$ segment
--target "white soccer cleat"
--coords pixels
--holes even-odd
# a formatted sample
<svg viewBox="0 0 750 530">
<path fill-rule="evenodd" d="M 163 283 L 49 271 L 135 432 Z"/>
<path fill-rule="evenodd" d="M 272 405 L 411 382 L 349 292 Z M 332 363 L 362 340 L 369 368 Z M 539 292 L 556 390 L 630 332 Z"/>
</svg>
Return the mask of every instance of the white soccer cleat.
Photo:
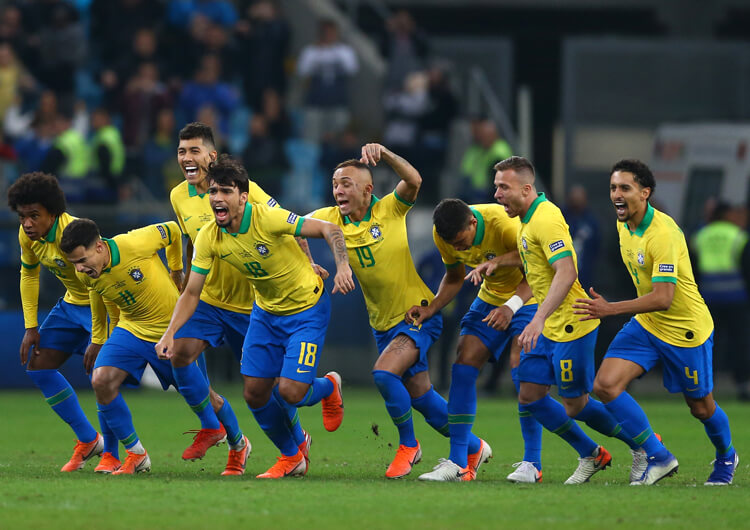
<svg viewBox="0 0 750 530">
<path fill-rule="evenodd" d="M 425 473 L 419 476 L 418 479 L 424 481 L 443 481 L 447 482 L 460 481 L 469 481 L 474 479 L 475 473 L 473 469 L 468 465 L 464 470 L 459 466 L 450 460 L 441 458 L 438 463 L 431 472 Z"/>
<path fill-rule="evenodd" d="M 524 461 L 513 464 L 516 469 L 506 477 L 508 481 L 515 483 L 533 483 L 542 482 L 542 471 L 537 469 L 531 462 Z"/>
<path fill-rule="evenodd" d="M 664 478 L 671 476 L 677 473 L 679 465 L 677 460 L 670 452 L 664 459 L 657 461 L 654 457 L 648 458 L 648 466 L 639 479 L 630 483 L 631 486 L 652 485 Z"/>
<path fill-rule="evenodd" d="M 599 446 L 594 456 L 579 458 L 579 465 L 573 474 L 563 483 L 567 485 L 576 484 L 581 484 L 589 481 L 592 476 L 599 471 L 604 469 L 610 465 L 612 458 L 609 452 L 601 446 Z"/>
<path fill-rule="evenodd" d="M 635 450 L 631 449 L 632 459 L 632 464 L 629 479 L 630 483 L 639 481 L 648 467 L 648 458 L 646 453 L 643 449 Z"/>
</svg>

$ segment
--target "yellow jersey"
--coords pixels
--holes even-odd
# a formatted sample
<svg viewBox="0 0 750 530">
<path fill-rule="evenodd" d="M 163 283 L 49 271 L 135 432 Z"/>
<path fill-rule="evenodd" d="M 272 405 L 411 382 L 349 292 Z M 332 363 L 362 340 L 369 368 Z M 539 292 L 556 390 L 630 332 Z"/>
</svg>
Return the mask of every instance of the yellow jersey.
<svg viewBox="0 0 750 530">
<path fill-rule="evenodd" d="M 503 207 L 497 204 L 481 204 L 469 206 L 477 221 L 476 234 L 471 248 L 461 251 L 457 250 L 438 235 L 433 226 L 433 239 L 447 269 L 463 264 L 470 267 L 475 267 L 498 256 L 516 250 L 517 235 L 520 227 L 520 221 L 515 218 L 510 218 Z M 513 296 L 518 285 L 524 279 L 520 269 L 509 267 L 498 267 L 491 276 L 484 277 L 478 296 L 481 300 L 492 305 L 500 306 Z M 535 304 L 536 300 L 532 297 L 526 304 Z"/>
<path fill-rule="evenodd" d="M 77 275 L 73 266 L 59 248 L 59 242 L 65 227 L 76 218 L 67 213 L 63 213 L 55 219 L 46 237 L 39 241 L 34 241 L 29 238 L 20 226 L 18 236 L 21 249 L 21 272 L 20 289 L 25 325 L 26 329 L 38 326 L 37 314 L 38 308 L 39 278 L 39 263 L 43 265 L 60 280 L 66 289 L 64 301 L 74 305 L 86 306 L 90 304 L 88 290 Z"/>
<path fill-rule="evenodd" d="M 663 341 L 677 347 L 694 347 L 703 344 L 713 331 L 712 317 L 695 283 L 684 234 L 671 217 L 655 209 L 649 204 L 645 217 L 633 233 L 626 223 L 618 223 L 619 240 L 622 259 L 629 271 L 639 297 L 651 293 L 654 282 L 669 282 L 675 284 L 674 298 L 668 310 L 637 314 L 634 318 L 648 331 Z"/>
<path fill-rule="evenodd" d="M 362 289 L 371 327 L 378 331 L 385 331 L 402 322 L 408 309 L 414 305 L 420 305 L 423 300 L 432 301 L 434 295 L 418 275 L 409 249 L 406 225 L 406 215 L 413 205 L 399 197 L 395 191 L 379 199 L 373 195 L 368 209 L 362 221 L 353 221 L 347 216 L 342 216 L 338 207 L 326 207 L 313 212 L 309 216 L 333 223 L 341 227 L 344 234 L 350 263 Z"/>
<path fill-rule="evenodd" d="M 77 274 L 82 282 L 91 289 L 92 325 L 92 342 L 99 343 L 103 327 L 106 323 L 102 301 L 110 301 L 120 309 L 118 326 L 130 332 L 138 338 L 155 343 L 159 340 L 168 327 L 178 296 L 178 291 L 157 253 L 159 249 L 166 248 L 166 256 L 170 270 L 182 270 L 182 243 L 178 225 L 173 220 L 137 229 L 110 239 L 102 238 L 110 252 L 110 261 L 98 278 L 91 278 L 85 274 Z"/>
<path fill-rule="evenodd" d="M 552 264 L 563 257 L 571 257 L 577 270 L 577 256 L 572 244 L 569 228 L 559 208 L 548 200 L 543 193 L 539 194 L 521 220 L 521 225 L 517 238 L 517 244 L 528 282 L 537 301 L 541 305 L 546 297 L 555 274 Z M 572 307 L 576 298 L 588 298 L 577 277 L 565 298 L 555 311 L 546 319 L 543 335 L 554 342 L 569 342 L 587 334 L 596 328 L 601 322 L 597 319 L 580 322 Z"/>
<path fill-rule="evenodd" d="M 206 224 L 200 231 L 195 243 L 195 253 L 192 263 L 192 272 L 208 275 L 217 259 L 223 261 L 241 271 L 244 281 L 250 281 L 255 289 L 257 306 L 275 315 L 287 315 L 299 313 L 315 305 L 323 292 L 323 281 L 313 270 L 308 259 L 295 239 L 299 234 L 305 218 L 288 211 L 259 203 L 246 203 L 239 232 L 231 233 L 214 222 Z"/>
<path fill-rule="evenodd" d="M 255 295 L 252 285 L 244 279 L 242 273 L 217 257 L 212 268 L 206 279 L 200 299 L 213 306 L 235 312 L 247 314 L 251 312 Z M 214 216 L 207 193 L 199 194 L 194 186 L 185 181 L 173 188 L 170 194 L 170 200 L 182 233 L 189 237 L 194 246 L 199 231 L 205 225 L 214 220 Z M 277 205 L 276 201 L 267 194 L 255 183 L 250 180 L 249 185 L 248 202 L 263 202 L 272 207 Z"/>
</svg>

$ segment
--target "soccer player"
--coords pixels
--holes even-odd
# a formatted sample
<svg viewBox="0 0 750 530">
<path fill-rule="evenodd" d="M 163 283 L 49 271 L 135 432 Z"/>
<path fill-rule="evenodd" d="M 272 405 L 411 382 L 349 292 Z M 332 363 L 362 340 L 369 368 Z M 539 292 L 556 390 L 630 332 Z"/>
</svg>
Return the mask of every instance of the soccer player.
<svg viewBox="0 0 750 530">
<path fill-rule="evenodd" d="M 625 432 L 644 449 L 647 456 L 647 467 L 641 475 L 631 480 L 631 485 L 650 485 L 677 472 L 678 462 L 654 434 L 645 413 L 626 390 L 630 382 L 643 374 L 662 361 L 664 387 L 671 393 L 682 392 L 692 415 L 701 421 L 710 440 L 717 450 L 712 471 L 705 485 L 730 485 L 740 459 L 733 446 L 728 417 L 714 400 L 712 364 L 713 326 L 711 315 L 695 284 L 684 235 L 674 220 L 649 204 L 656 186 L 653 174 L 645 164 L 637 160 L 621 160 L 613 166 L 610 178 L 610 198 L 615 208 L 621 255 L 636 288 L 637 298 L 618 302 L 608 302 L 591 288 L 592 299 L 580 297 L 575 307 L 583 322 L 618 314 L 636 313 L 612 341 L 595 379 L 594 388 L 609 410 L 620 422 Z"/>
<path fill-rule="evenodd" d="M 209 198 L 216 221 L 201 228 L 196 241 L 191 274 L 176 307 L 168 328 L 155 348 L 164 357 L 173 353 L 175 334 L 195 312 L 205 281 L 218 258 L 243 272 L 243 281 L 251 282 L 257 295 L 242 351 L 241 373 L 244 377 L 244 396 L 259 425 L 282 453 L 276 464 L 257 478 L 277 478 L 306 474 L 308 464 L 290 429 L 287 407 L 272 397 L 277 376 L 281 401 L 296 407 L 313 405 L 322 400 L 324 427 L 330 431 L 337 430 L 343 418 L 340 377 L 335 371 L 316 379 L 316 370 L 330 315 L 330 299 L 324 288 L 322 279 L 313 270 L 293 236 L 326 238 L 335 256 L 337 267 L 334 292 L 347 293 L 354 288 L 342 233 L 337 226 L 317 220 L 307 220 L 280 208 L 271 208 L 265 204 L 247 202 L 249 185 L 247 173 L 241 165 L 227 155 L 220 155 L 208 170 Z"/>
<path fill-rule="evenodd" d="M 450 455 L 448 459 L 442 459 L 433 471 L 419 476 L 421 480 L 444 481 L 464 480 L 475 471 L 468 466 L 467 445 L 476 414 L 477 399 L 476 381 L 481 369 L 488 361 L 497 362 L 511 338 L 516 338 L 533 317 L 538 306 L 532 297 L 524 304 L 515 289 L 523 289 L 529 296 L 530 290 L 520 269 L 504 267 L 496 270 L 494 274 L 483 278 L 479 294 L 462 320 L 457 358 L 452 367 L 452 375 L 448 406 L 450 437 Z M 417 325 L 438 312 L 456 296 L 462 287 L 466 274 L 465 266 L 475 267 L 488 260 L 515 250 L 520 221 L 510 217 L 499 204 L 481 204 L 470 206 L 458 199 L 443 199 L 433 211 L 433 239 L 441 255 L 446 271 L 436 296 L 428 306 L 411 308 L 408 313 Z M 511 482 L 538 482 L 542 481 L 541 460 L 542 427 L 530 414 L 519 409 L 519 416 L 525 447 L 524 459 L 508 477 Z M 513 381 L 519 391 L 518 370 L 520 347 L 517 340 L 511 340 L 510 362 Z"/>
<path fill-rule="evenodd" d="M 123 383 L 138 384 L 147 364 L 151 365 L 165 390 L 171 385 L 178 386 L 173 377 L 170 362 L 157 359 L 153 347 L 167 325 L 178 296 L 176 285 L 182 280 L 182 246 L 178 224 L 173 221 L 152 225 L 107 239 L 101 237 L 97 224 L 88 219 L 76 219 L 64 229 L 59 247 L 75 268 L 81 281 L 89 289 L 92 311 L 92 327 L 95 335 L 104 325 L 103 301 L 114 303 L 120 310 L 119 321 L 96 358 L 92 380 L 100 416 L 126 448 L 127 457 L 120 468 L 112 474 L 130 474 L 150 470 L 150 459 L 135 430 L 129 409 L 119 390 Z M 172 279 L 156 252 L 165 247 L 168 264 L 172 273 Z"/>
<path fill-rule="evenodd" d="M 64 193 L 53 175 L 37 172 L 22 175 L 8 190 L 8 203 L 10 208 L 20 216 L 19 241 L 21 248 L 21 275 L 20 288 L 26 331 L 20 348 L 20 361 L 25 366 L 28 360 L 27 374 L 43 394 L 47 402 L 63 421 L 70 425 L 78 440 L 71 458 L 60 470 L 66 472 L 80 470 L 91 457 L 103 455 L 95 471 L 109 474 L 120 466 L 117 439 L 102 421 L 102 435 L 98 434 L 81 409 L 76 393 L 58 369 L 73 354 L 82 355 L 86 372 L 90 373 L 99 350 L 106 339 L 106 328 L 102 335 L 91 335 L 91 314 L 88 289 L 77 277 L 74 268 L 60 249 L 60 240 L 63 230 L 75 218 L 67 213 Z M 66 288 L 65 296 L 58 301 L 39 329 L 37 319 L 40 263 L 56 276 Z"/>
<path fill-rule="evenodd" d="M 380 354 L 373 368 L 373 378 L 399 434 L 399 445 L 395 456 L 384 475 L 392 480 L 407 475 L 421 458 L 421 447 L 415 436 L 412 418 L 412 407 L 420 412 L 430 426 L 445 436 L 448 436 L 448 417 L 446 401 L 434 390 L 429 377 L 427 355 L 429 348 L 439 336 L 442 329 L 442 316 L 438 313 L 419 325 L 405 323 L 404 314 L 413 304 L 429 303 L 435 297 L 418 275 L 409 250 L 406 226 L 406 215 L 415 202 L 422 180 L 417 170 L 406 160 L 379 144 L 372 143 L 363 146 L 360 160 L 348 160 L 338 165 L 332 177 L 333 195 L 337 205 L 315 211 L 310 216 L 337 224 L 343 230 L 350 259 L 363 291 L 371 325 Z M 387 162 L 401 179 L 393 192 L 380 199 L 372 195 L 373 183 L 370 168 L 381 161 Z M 474 466 L 489 458 L 492 450 L 478 438 L 472 435 L 471 450 Z"/>
<path fill-rule="evenodd" d="M 531 413 L 543 426 L 568 442 L 580 455 L 578 468 L 564 483 L 575 484 L 587 482 L 594 474 L 610 465 L 612 455 L 586 435 L 573 419 L 582 421 L 602 434 L 616 437 L 628 444 L 634 453 L 640 450 L 639 445 L 626 435 L 602 403 L 589 396 L 594 381 L 594 350 L 599 321 L 595 319 L 579 322 L 572 307 L 575 299 L 585 297 L 585 292 L 577 280 L 576 255 L 567 225 L 560 210 L 535 189 L 535 172 L 532 164 L 523 157 L 513 156 L 495 165 L 495 197 L 511 217 L 521 217 L 521 227 L 517 236 L 518 254 L 508 253 L 496 260 L 495 264 L 505 259 L 514 266 L 522 264 L 531 290 L 538 303 L 536 312 L 519 336 L 522 353 L 518 370 L 520 385 L 519 402 L 521 411 Z M 549 386 L 556 383 L 564 407 L 549 396 Z M 486 276 L 495 270 L 491 264 L 477 269 Z M 634 454 L 633 468 L 638 462 Z"/>
</svg>

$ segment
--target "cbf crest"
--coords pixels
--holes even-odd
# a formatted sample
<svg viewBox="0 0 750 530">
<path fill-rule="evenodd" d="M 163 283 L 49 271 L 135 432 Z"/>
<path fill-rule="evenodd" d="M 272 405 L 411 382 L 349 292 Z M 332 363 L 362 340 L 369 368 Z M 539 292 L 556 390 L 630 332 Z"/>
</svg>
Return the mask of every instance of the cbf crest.
<svg viewBox="0 0 750 530">
<path fill-rule="evenodd" d="M 377 240 L 381 238 L 383 234 L 381 229 L 379 225 L 375 224 L 370 227 L 369 231 L 373 239 Z"/>
<path fill-rule="evenodd" d="M 529 250 L 528 249 L 527 241 L 526 241 L 525 237 L 522 237 L 521 242 L 522 246 L 525 251 Z"/>
<path fill-rule="evenodd" d="M 492 252 L 488 252 L 485 254 L 485 258 L 488 262 L 496 257 L 496 254 Z"/>
<path fill-rule="evenodd" d="M 136 267 L 129 269 L 128 271 L 128 275 L 137 283 L 141 283 L 145 278 L 140 268 Z"/>
<path fill-rule="evenodd" d="M 66 262 L 63 260 L 59 258 L 55 258 L 54 261 L 57 266 L 61 268 L 65 268 L 66 266 Z"/>
<path fill-rule="evenodd" d="M 645 262 L 645 258 L 643 253 L 640 249 L 637 254 L 637 261 L 640 266 L 643 266 Z"/>
<path fill-rule="evenodd" d="M 270 254 L 270 250 L 269 249 L 265 244 L 259 243 L 258 243 L 255 248 L 256 250 L 261 256 L 266 257 Z"/>
</svg>

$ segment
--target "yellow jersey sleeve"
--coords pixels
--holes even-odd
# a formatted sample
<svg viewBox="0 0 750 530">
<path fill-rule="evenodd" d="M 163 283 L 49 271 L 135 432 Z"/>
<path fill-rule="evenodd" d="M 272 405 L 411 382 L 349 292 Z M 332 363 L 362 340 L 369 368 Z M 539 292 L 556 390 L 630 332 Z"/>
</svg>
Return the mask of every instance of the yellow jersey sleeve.
<svg viewBox="0 0 750 530">
<path fill-rule="evenodd" d="M 248 203 L 262 203 L 272 208 L 276 207 L 280 207 L 277 201 L 269 195 L 254 181 L 250 180 L 248 188 Z"/>
<path fill-rule="evenodd" d="M 91 341 L 92 343 L 102 345 L 106 340 L 108 336 L 107 317 L 107 308 L 101 294 L 90 288 L 90 303 L 92 319 L 92 328 Z"/>
<path fill-rule="evenodd" d="M 166 256 L 169 269 L 173 271 L 182 270 L 183 266 L 182 259 L 182 247 L 181 232 L 178 224 L 174 221 L 167 221 L 169 222 L 154 224 L 128 232 L 129 239 L 133 241 L 135 246 L 144 257 L 151 256 L 161 249 L 165 249 Z"/>
<path fill-rule="evenodd" d="M 19 240 L 21 252 L 20 291 L 25 327 L 26 329 L 33 328 L 38 326 L 38 317 L 39 277 L 40 275 L 39 260 L 32 250 L 30 244 L 30 240 L 19 226 Z"/>
<path fill-rule="evenodd" d="M 680 243 L 675 233 L 664 235 L 668 236 L 658 244 L 653 244 L 649 245 L 648 250 L 653 261 L 651 275 L 651 282 L 654 283 L 662 282 L 677 283 L 679 262 L 679 253 Z"/>
<path fill-rule="evenodd" d="M 194 254 L 191 263 L 191 272 L 196 272 L 200 274 L 207 275 L 211 269 L 213 264 L 215 254 L 214 249 L 214 242 L 216 239 L 216 229 L 208 224 L 200 230 L 194 244 Z"/>
<path fill-rule="evenodd" d="M 433 241 L 441 256 L 442 261 L 447 268 L 453 268 L 461 265 L 461 261 L 458 258 L 457 253 L 453 247 L 445 242 L 438 234 L 434 226 L 433 227 Z"/>
<path fill-rule="evenodd" d="M 290 235 L 298 237 L 305 219 L 305 218 L 282 208 L 271 208 L 263 204 L 254 206 L 254 213 L 257 212 L 263 219 L 262 230 L 268 234 L 273 236 Z"/>
<path fill-rule="evenodd" d="M 551 265 L 556 261 L 562 258 L 573 256 L 572 247 L 572 240 L 567 225 L 565 225 L 562 215 L 558 216 L 547 216 L 541 217 L 535 229 L 536 234 L 547 262 Z"/>
</svg>

